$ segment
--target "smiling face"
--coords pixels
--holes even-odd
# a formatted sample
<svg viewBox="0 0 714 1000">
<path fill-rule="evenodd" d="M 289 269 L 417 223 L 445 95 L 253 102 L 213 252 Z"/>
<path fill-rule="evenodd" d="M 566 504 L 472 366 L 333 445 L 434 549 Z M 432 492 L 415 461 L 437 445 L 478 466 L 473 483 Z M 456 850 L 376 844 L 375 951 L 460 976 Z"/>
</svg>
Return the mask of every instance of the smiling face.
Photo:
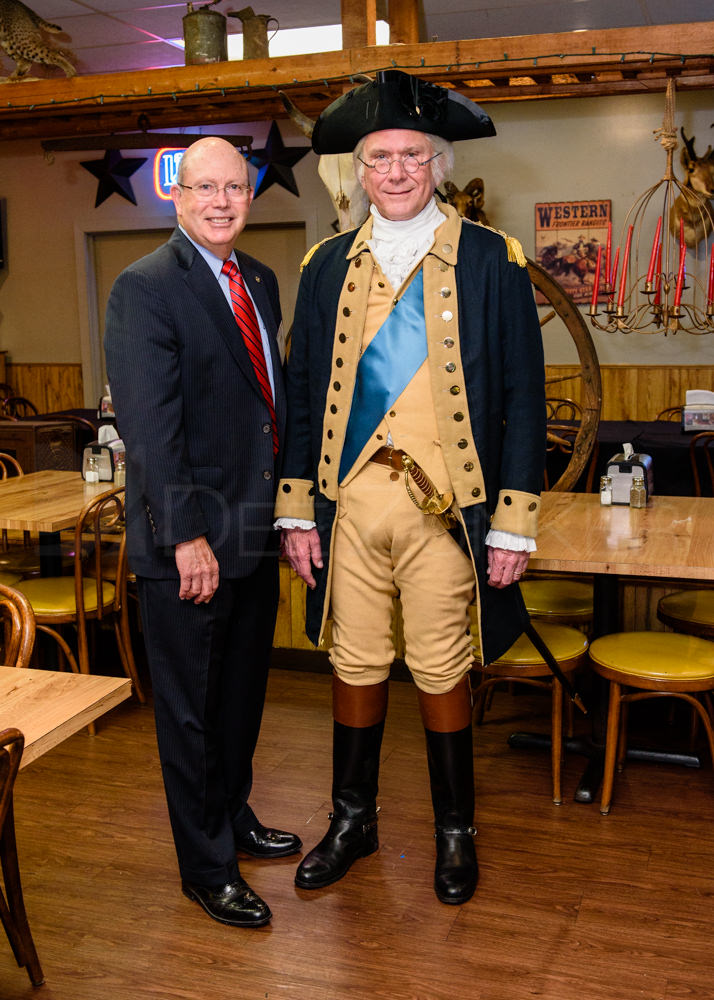
<svg viewBox="0 0 714 1000">
<path fill-rule="evenodd" d="M 361 155 L 362 160 L 367 164 L 372 164 L 377 156 L 383 156 L 393 162 L 388 174 L 380 174 L 368 166 L 364 168 L 361 182 L 370 199 L 382 216 L 393 221 L 404 221 L 415 217 L 427 204 L 433 196 L 435 186 L 432 175 L 431 164 L 422 165 L 414 175 L 407 173 L 401 161 L 407 154 L 413 154 L 421 163 L 434 155 L 431 143 L 424 133 L 411 130 L 394 129 L 375 132 L 367 136 Z"/>
<path fill-rule="evenodd" d="M 243 198 L 228 197 L 224 187 L 229 184 L 249 185 L 246 159 L 230 144 L 222 139 L 210 137 L 197 141 L 188 148 L 182 159 L 179 174 L 179 181 L 171 190 L 178 222 L 195 242 L 222 259 L 227 259 L 246 223 L 253 194 L 252 190 Z M 212 183 L 218 187 L 216 194 L 207 200 L 198 199 L 194 191 L 180 185 L 193 187 L 202 183 Z"/>
</svg>

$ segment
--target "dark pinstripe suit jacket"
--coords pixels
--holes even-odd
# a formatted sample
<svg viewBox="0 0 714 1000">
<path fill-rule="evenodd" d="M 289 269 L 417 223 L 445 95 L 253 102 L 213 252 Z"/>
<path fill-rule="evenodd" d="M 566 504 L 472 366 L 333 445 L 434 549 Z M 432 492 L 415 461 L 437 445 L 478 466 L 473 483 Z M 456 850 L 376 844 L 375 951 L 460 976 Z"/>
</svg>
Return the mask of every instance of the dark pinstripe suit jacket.
<svg viewBox="0 0 714 1000">
<path fill-rule="evenodd" d="M 277 542 L 272 526 L 275 489 L 280 470 L 273 456 L 269 413 L 235 319 L 218 282 L 195 247 L 176 229 L 166 244 L 123 271 L 116 280 L 108 302 L 105 338 L 106 363 L 118 428 L 127 448 L 127 536 L 130 565 L 136 574 L 154 578 L 177 576 L 173 548 L 178 543 L 205 534 L 216 556 L 223 578 L 238 578 L 252 573 L 263 553 Z M 281 320 L 277 283 L 272 270 L 237 250 L 238 263 L 270 336 L 279 438 L 284 438 L 286 408 L 282 371 L 276 337 Z"/>
</svg>

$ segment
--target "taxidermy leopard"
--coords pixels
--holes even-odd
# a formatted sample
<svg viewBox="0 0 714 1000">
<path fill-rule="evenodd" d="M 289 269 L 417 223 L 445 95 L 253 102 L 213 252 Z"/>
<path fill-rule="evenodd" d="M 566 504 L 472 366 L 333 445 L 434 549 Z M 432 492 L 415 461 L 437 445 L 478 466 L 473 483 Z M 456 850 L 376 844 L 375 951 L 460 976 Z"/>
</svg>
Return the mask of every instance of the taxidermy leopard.
<svg viewBox="0 0 714 1000">
<path fill-rule="evenodd" d="M 14 80 L 23 78 L 33 63 L 58 66 L 63 69 L 67 77 L 75 75 L 76 71 L 71 60 L 75 59 L 71 52 L 51 45 L 43 38 L 42 31 L 53 33 L 61 32 L 62 28 L 43 19 L 19 0 L 0 0 L 0 47 L 17 64 L 9 79 Z"/>
</svg>

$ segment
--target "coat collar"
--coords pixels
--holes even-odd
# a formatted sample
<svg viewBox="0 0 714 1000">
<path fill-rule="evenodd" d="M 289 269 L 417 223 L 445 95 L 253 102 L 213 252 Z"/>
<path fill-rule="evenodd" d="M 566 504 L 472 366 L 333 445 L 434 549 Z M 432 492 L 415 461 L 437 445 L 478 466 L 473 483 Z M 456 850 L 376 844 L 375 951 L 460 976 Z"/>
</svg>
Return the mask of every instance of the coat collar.
<svg viewBox="0 0 714 1000">
<path fill-rule="evenodd" d="M 444 221 L 436 230 L 433 244 L 428 252 L 436 256 L 450 266 L 456 266 L 459 241 L 461 233 L 462 221 L 454 207 L 445 203 L 437 202 L 438 208 L 445 217 Z M 358 230 L 352 243 L 347 251 L 346 258 L 350 260 L 364 252 L 371 252 L 367 242 L 372 236 L 373 220 L 371 214 Z"/>
</svg>

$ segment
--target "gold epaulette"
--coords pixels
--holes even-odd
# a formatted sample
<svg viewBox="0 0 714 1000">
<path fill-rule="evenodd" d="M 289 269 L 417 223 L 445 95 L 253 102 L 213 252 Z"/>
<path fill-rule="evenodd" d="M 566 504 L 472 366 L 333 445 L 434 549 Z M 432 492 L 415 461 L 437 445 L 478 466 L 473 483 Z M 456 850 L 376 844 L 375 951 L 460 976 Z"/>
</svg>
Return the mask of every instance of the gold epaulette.
<svg viewBox="0 0 714 1000">
<path fill-rule="evenodd" d="M 306 254 L 301 263 L 300 268 L 301 272 L 309 262 L 316 251 L 324 244 L 337 236 L 342 235 L 341 233 L 336 233 L 327 237 L 314 245 Z"/>
<path fill-rule="evenodd" d="M 520 242 L 516 237 L 510 236 L 503 231 L 480 222 L 474 223 L 498 234 L 504 239 L 507 249 L 507 255 L 509 262 L 515 262 L 521 267 L 527 267 L 527 260 Z"/>
</svg>

